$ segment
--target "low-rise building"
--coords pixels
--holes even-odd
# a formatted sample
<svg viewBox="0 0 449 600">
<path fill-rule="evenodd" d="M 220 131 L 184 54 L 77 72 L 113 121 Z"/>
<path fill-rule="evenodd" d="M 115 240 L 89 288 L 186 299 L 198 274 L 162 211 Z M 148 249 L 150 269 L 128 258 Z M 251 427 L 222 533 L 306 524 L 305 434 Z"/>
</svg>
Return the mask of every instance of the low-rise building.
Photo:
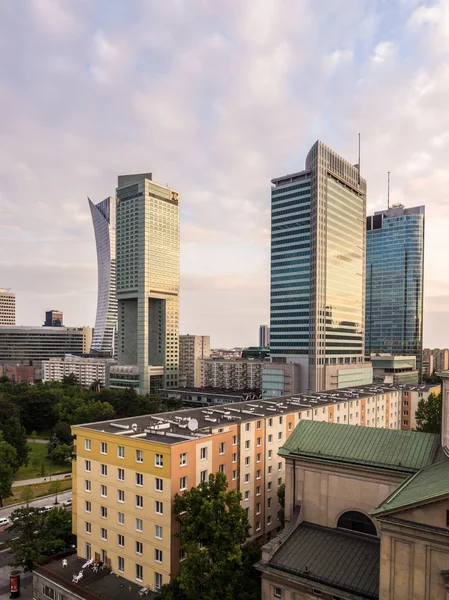
<svg viewBox="0 0 449 600">
<path fill-rule="evenodd" d="M 76 356 L 66 356 L 62 358 L 54 357 L 42 362 L 43 381 L 63 381 L 64 377 L 74 374 L 80 386 L 89 387 L 94 383 L 99 383 L 103 388 L 106 383 L 106 365 L 110 365 L 115 364 L 113 360 L 97 358 L 83 358 Z"/>
<path fill-rule="evenodd" d="M 270 355 L 270 350 L 269 346 L 257 346 L 255 347 L 250 347 L 242 349 L 241 358 L 244 359 L 268 360 Z"/>
<path fill-rule="evenodd" d="M 166 399 L 172 399 L 181 400 L 183 405 L 187 407 L 204 406 L 211 406 L 225 404 L 236 403 L 244 401 L 250 401 L 258 398 L 261 396 L 250 390 L 248 391 L 239 390 L 212 388 L 181 388 L 177 389 L 162 389 L 160 391 Z"/>
<path fill-rule="evenodd" d="M 371 361 L 373 369 L 373 379 L 374 383 L 392 383 L 397 384 L 401 383 L 418 384 L 419 378 L 419 373 L 416 364 L 416 356 L 399 356 L 388 354 L 379 354 L 375 355 L 371 355 Z"/>
<path fill-rule="evenodd" d="M 0 328 L 0 361 L 4 362 L 29 361 L 40 361 L 55 357 L 63 357 L 67 354 L 81 355 L 89 353 L 92 339 L 92 328 L 88 327 L 39 327 L 17 326 L 5 326 Z"/>
<path fill-rule="evenodd" d="M 14 383 L 26 382 L 31 384 L 42 379 L 42 371 L 40 367 L 29 365 L 21 364 L 9 365 L 11 364 L 0 365 L 0 377 L 4 376 Z"/>
<path fill-rule="evenodd" d="M 205 359 L 199 361 L 200 365 L 201 381 L 201 387 L 230 388 L 236 390 L 261 390 L 262 384 L 262 369 L 265 363 L 259 360 L 227 359 Z"/>
</svg>

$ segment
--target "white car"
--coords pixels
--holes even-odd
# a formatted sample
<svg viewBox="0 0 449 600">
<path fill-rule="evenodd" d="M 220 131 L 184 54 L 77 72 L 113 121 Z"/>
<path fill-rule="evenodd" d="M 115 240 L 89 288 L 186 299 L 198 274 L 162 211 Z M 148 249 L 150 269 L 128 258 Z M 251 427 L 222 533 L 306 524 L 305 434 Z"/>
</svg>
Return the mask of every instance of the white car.
<svg viewBox="0 0 449 600">
<path fill-rule="evenodd" d="M 0 527 L 4 527 L 10 524 L 10 521 L 8 517 L 0 517 Z"/>
<path fill-rule="evenodd" d="M 72 499 L 69 499 L 67 500 L 62 503 L 64 505 L 62 506 L 71 507 L 72 505 Z"/>
</svg>

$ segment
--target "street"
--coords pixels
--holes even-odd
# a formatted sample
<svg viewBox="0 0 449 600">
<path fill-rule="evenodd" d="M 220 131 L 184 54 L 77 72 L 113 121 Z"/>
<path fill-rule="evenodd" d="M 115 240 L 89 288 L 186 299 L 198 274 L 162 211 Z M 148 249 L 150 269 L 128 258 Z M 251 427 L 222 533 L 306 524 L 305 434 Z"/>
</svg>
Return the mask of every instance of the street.
<svg viewBox="0 0 449 600">
<path fill-rule="evenodd" d="M 54 501 L 54 496 L 43 498 L 34 500 L 28 504 L 31 507 L 41 507 L 46 506 L 53 505 Z M 0 509 L 0 517 L 9 517 L 13 511 L 18 509 L 18 508 L 26 506 L 26 502 L 20 505 L 16 505 L 12 507 L 7 507 Z M 67 500 L 72 497 L 72 490 L 68 490 L 68 491 L 58 494 L 58 498 L 59 506 L 62 502 Z"/>
</svg>

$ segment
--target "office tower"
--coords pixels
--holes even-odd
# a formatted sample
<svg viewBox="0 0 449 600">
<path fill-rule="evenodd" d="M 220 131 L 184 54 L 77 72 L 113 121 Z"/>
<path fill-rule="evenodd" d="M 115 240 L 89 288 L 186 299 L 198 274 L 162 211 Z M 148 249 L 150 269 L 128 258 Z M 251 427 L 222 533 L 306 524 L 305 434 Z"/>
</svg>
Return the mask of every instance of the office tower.
<svg viewBox="0 0 449 600">
<path fill-rule="evenodd" d="M 266 347 L 270 345 L 270 327 L 267 325 L 261 325 L 259 328 L 259 346 L 262 347 Z"/>
<path fill-rule="evenodd" d="M 178 192 L 152 181 L 152 173 L 119 176 L 117 189 L 116 240 L 118 319 L 118 360 L 121 365 L 138 366 L 139 392 L 144 393 L 178 385 L 179 356 L 178 352 L 179 285 L 179 213 Z"/>
<path fill-rule="evenodd" d="M 8 289 L 0 288 L 0 326 L 15 326 L 15 294 Z"/>
<path fill-rule="evenodd" d="M 40 361 L 54 357 L 63 357 L 67 354 L 81 355 L 90 353 L 92 338 L 92 327 L 38 327 L 16 326 L 6 326 L 0 328 L 0 361 L 10 361 L 14 362 L 27 361 Z"/>
<path fill-rule="evenodd" d="M 449 349 L 441 349 L 437 348 L 433 349 L 427 349 L 429 348 L 423 350 L 423 374 L 424 372 L 428 375 L 432 375 L 435 370 L 437 372 L 449 370 Z"/>
<path fill-rule="evenodd" d="M 116 202 L 114 198 L 109 197 L 96 205 L 88 198 L 94 228 L 97 253 L 98 287 L 97 310 L 92 346 L 92 353 L 107 357 L 116 356 L 117 313 L 116 280 Z"/>
<path fill-rule="evenodd" d="M 366 289 L 365 351 L 367 357 L 376 353 L 385 353 L 416 356 L 418 372 L 422 371 L 423 286 L 424 262 L 424 206 L 406 209 L 400 204 L 387 210 L 378 212 L 367 218 Z"/>
<path fill-rule="evenodd" d="M 44 326 L 53 327 L 59 326 L 63 326 L 63 314 L 61 311 L 53 310 L 49 310 L 51 311 L 46 311 L 45 315 L 45 319 Z"/>
<path fill-rule="evenodd" d="M 201 385 L 201 366 L 198 359 L 205 359 L 210 358 L 210 336 L 186 335 L 179 335 L 179 385 L 186 387 L 195 387 L 199 388 Z"/>
<path fill-rule="evenodd" d="M 318 390 L 368 383 L 373 371 L 364 365 L 365 228 L 366 202 L 366 182 L 360 175 L 358 166 L 353 166 L 318 140 L 307 154 L 305 170 L 273 179 L 272 196 L 270 347 L 271 359 L 275 362 L 294 362 L 301 365 L 301 390 Z"/>
</svg>

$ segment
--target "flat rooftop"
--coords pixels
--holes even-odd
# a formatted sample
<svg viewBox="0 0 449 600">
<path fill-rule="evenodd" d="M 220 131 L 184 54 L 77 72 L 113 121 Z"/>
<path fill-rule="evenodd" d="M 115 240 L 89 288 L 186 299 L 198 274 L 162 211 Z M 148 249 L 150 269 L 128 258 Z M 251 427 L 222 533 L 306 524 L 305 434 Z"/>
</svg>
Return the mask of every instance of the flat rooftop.
<svg viewBox="0 0 449 600">
<path fill-rule="evenodd" d="M 425 384 L 374 384 L 367 386 L 359 386 L 334 390 L 265 399 L 259 399 L 213 406 L 183 409 L 155 414 L 130 417 L 78 425 L 79 428 L 145 440 L 151 442 L 165 443 L 170 445 L 210 435 L 213 430 L 243 422 L 252 421 L 271 416 L 286 414 L 333 404 L 367 398 L 381 394 L 404 390 L 427 391 L 436 386 Z"/>
</svg>

